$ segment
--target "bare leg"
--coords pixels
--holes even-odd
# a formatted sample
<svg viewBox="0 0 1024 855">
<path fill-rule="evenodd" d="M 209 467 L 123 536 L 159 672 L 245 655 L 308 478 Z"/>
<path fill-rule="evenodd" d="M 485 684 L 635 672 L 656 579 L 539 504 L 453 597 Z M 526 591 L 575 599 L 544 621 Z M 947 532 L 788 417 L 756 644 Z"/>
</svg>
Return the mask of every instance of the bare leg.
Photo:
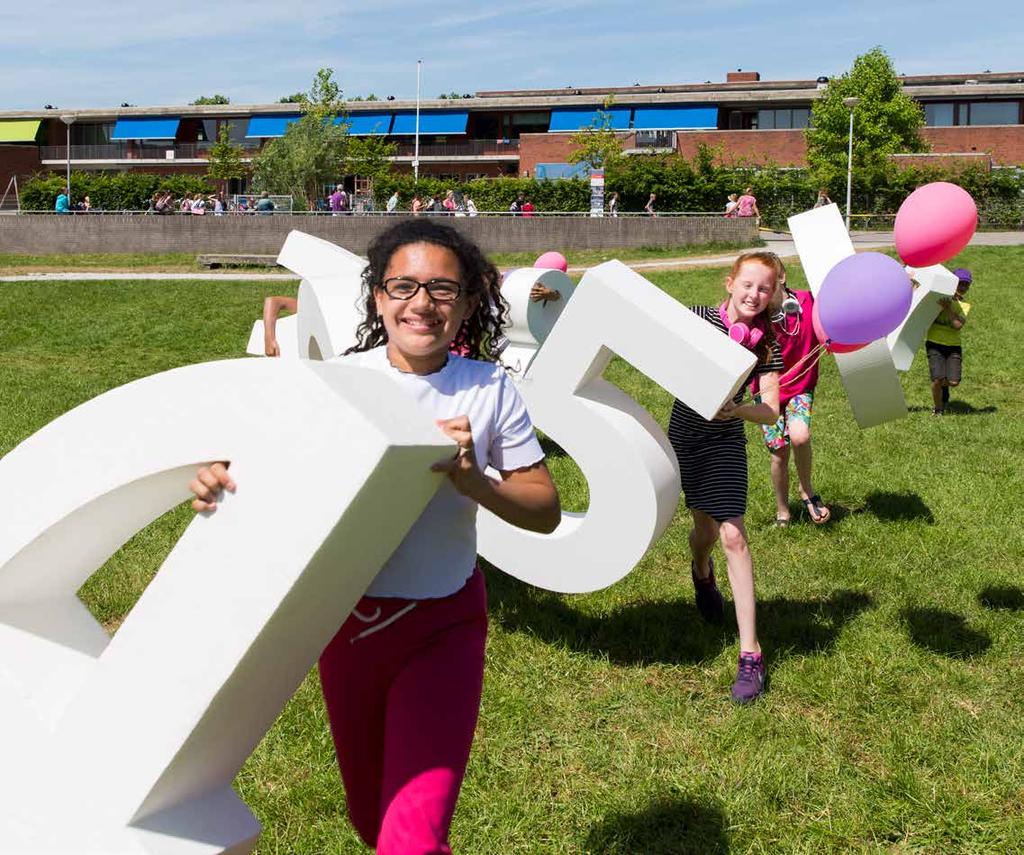
<svg viewBox="0 0 1024 855">
<path fill-rule="evenodd" d="M 691 509 L 694 525 L 689 534 L 689 545 L 697 577 L 705 580 L 710 574 L 709 558 L 719 533 L 719 524 L 711 517 L 705 513 L 696 509 Z"/>
<path fill-rule="evenodd" d="M 794 420 L 790 427 L 790 436 L 793 449 L 793 454 L 799 482 L 800 496 L 804 499 L 809 498 L 815 494 L 812 481 L 812 452 L 810 432 L 807 425 L 803 421 Z"/>
<path fill-rule="evenodd" d="M 943 403 L 942 399 L 944 382 L 943 380 L 936 380 L 932 382 L 932 387 L 933 405 L 935 410 L 943 410 Z"/>
<path fill-rule="evenodd" d="M 789 446 L 785 444 L 782 448 L 771 450 L 770 472 L 772 484 L 776 502 L 776 519 L 783 520 L 790 520 L 789 501 Z"/>
<path fill-rule="evenodd" d="M 756 607 L 752 558 L 742 517 L 733 517 L 720 525 L 720 538 L 726 557 L 729 579 L 733 594 L 740 639 L 740 648 L 742 652 L 760 653 L 761 649 L 758 641 L 756 629 Z"/>
</svg>

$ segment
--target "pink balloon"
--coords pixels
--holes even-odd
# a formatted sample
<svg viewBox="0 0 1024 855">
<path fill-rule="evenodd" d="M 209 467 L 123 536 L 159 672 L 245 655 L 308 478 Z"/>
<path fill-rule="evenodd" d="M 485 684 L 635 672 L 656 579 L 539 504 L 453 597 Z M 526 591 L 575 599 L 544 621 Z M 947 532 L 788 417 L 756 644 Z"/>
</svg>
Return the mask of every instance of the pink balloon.
<svg viewBox="0 0 1024 855">
<path fill-rule="evenodd" d="M 846 353 L 855 351 L 866 347 L 868 343 L 847 344 L 843 344 L 832 342 L 825 332 L 820 322 L 818 304 L 815 300 L 812 310 L 812 325 L 815 335 L 820 342 L 826 346 L 826 350 L 831 353 Z"/>
<path fill-rule="evenodd" d="M 539 256 L 533 264 L 533 268 L 555 269 L 563 272 L 567 272 L 568 264 L 566 259 L 563 254 L 555 251 L 548 251 Z"/>
<path fill-rule="evenodd" d="M 977 227 L 977 207 L 971 195 L 959 186 L 948 182 L 935 182 L 920 187 L 910 194 L 900 207 L 895 221 L 894 234 L 896 249 L 905 263 L 913 267 L 925 267 L 945 262 L 967 246 Z"/>
</svg>

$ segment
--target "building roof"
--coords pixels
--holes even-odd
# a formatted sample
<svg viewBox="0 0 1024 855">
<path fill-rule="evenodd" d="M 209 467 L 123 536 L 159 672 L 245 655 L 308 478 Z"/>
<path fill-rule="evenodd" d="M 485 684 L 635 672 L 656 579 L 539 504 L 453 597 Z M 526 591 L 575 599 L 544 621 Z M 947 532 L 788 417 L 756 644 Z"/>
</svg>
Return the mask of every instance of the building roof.
<svg viewBox="0 0 1024 855">
<path fill-rule="evenodd" d="M 611 95 L 619 106 L 671 104 L 718 104 L 734 106 L 797 103 L 807 103 L 819 97 L 821 90 L 816 80 L 774 81 L 750 81 L 617 87 L 479 91 L 469 98 L 420 100 L 421 110 L 484 112 L 597 106 Z M 114 121 L 124 118 L 162 117 L 211 118 L 245 118 L 254 115 L 296 114 L 296 103 L 191 105 L 0 111 L 0 119 L 54 120 L 68 114 L 81 121 Z M 1016 97 L 1024 97 L 1024 72 L 980 72 L 982 73 L 902 76 L 906 93 L 917 100 Z M 365 111 L 406 111 L 415 109 L 415 100 L 347 101 L 346 108 L 353 116 Z"/>
</svg>

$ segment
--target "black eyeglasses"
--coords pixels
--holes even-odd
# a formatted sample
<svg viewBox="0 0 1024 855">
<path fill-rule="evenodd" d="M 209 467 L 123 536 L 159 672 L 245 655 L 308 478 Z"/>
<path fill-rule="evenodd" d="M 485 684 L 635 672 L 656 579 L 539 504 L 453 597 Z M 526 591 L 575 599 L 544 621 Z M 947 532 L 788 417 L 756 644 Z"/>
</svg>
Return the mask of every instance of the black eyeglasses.
<svg viewBox="0 0 1024 855">
<path fill-rule="evenodd" d="M 423 282 L 407 277 L 392 277 L 383 281 L 382 287 L 390 298 L 403 301 L 412 300 L 421 288 L 425 289 L 432 300 L 436 302 L 454 302 L 461 296 L 462 285 L 457 281 L 441 278 L 436 278 Z"/>
</svg>

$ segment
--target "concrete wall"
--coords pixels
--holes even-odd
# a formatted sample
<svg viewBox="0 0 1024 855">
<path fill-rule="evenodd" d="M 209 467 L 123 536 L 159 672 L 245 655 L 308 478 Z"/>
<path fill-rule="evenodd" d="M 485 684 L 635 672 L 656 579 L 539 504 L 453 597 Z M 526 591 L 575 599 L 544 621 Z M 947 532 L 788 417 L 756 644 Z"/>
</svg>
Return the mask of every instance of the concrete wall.
<svg viewBox="0 0 1024 855">
<path fill-rule="evenodd" d="M 0 216 L 0 252 L 29 254 L 82 253 L 208 252 L 277 254 L 290 230 L 297 229 L 326 239 L 362 254 L 374 236 L 396 220 L 385 216 L 311 216 L 276 214 L 272 216 L 250 215 L 203 216 L 91 215 L 38 215 Z M 471 218 L 443 217 L 443 221 L 468 233 L 486 252 L 541 251 L 590 248 L 667 247 L 713 242 L 752 243 L 758 235 L 753 219 L 727 219 L 723 217 L 655 218 L 638 217 L 600 218 L 578 217 L 483 217 Z"/>
</svg>

